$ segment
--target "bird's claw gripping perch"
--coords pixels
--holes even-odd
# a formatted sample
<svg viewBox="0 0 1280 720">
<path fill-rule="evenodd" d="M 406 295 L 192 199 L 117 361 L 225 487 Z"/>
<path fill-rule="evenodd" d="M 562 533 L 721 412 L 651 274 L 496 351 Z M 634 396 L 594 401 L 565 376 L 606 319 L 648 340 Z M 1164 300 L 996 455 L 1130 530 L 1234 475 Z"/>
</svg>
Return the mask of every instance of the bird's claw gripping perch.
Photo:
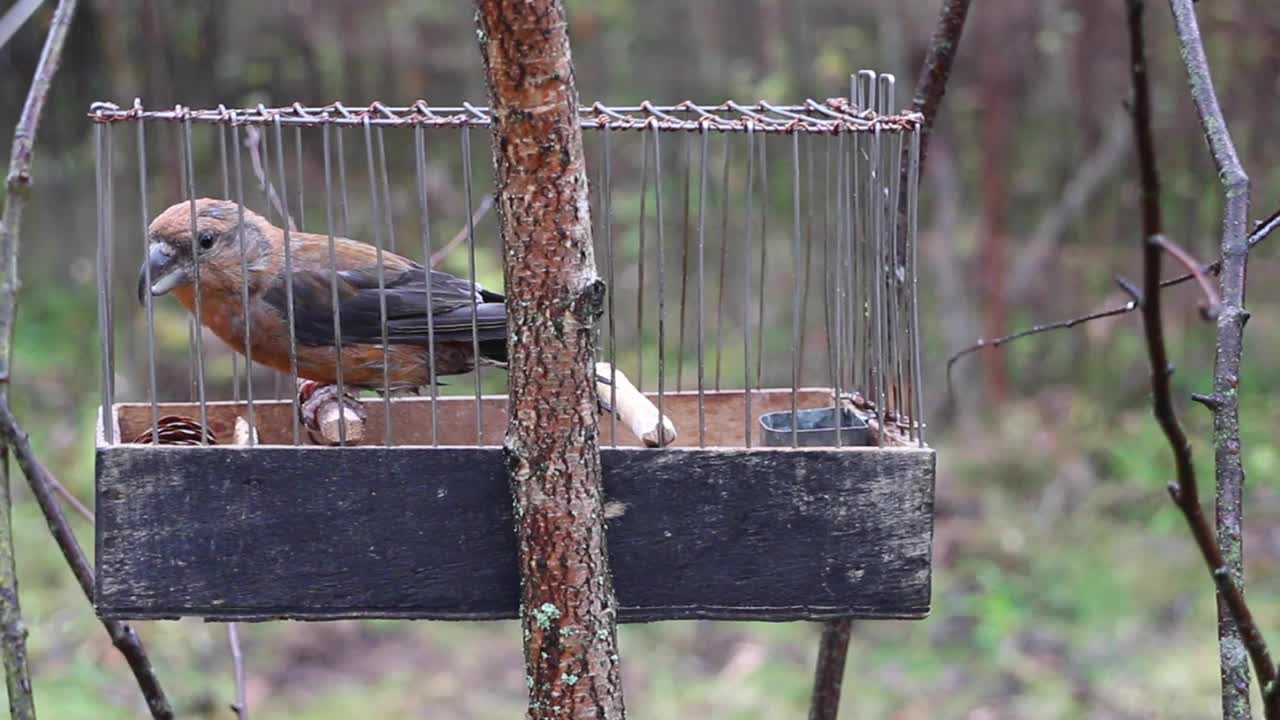
<svg viewBox="0 0 1280 720">
<path fill-rule="evenodd" d="M 338 386 L 301 379 L 298 384 L 300 420 L 307 429 L 312 441 L 321 445 L 338 445 L 344 442 L 349 445 L 359 445 L 364 437 L 367 412 L 363 404 L 350 392 L 340 395 Z M 345 439 L 343 432 L 345 424 Z"/>
</svg>

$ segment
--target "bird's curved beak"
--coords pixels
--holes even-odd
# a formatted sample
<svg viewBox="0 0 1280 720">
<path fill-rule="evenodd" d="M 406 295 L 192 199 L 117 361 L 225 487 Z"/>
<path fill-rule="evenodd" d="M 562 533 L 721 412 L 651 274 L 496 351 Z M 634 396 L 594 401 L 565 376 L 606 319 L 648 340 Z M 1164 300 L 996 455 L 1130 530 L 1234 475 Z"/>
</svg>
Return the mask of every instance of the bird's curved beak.
<svg viewBox="0 0 1280 720">
<path fill-rule="evenodd" d="M 137 284 L 137 294 L 140 304 L 145 305 L 148 279 L 150 280 L 150 294 L 154 296 L 164 295 L 187 281 L 187 270 L 178 260 L 177 255 L 169 244 L 161 243 L 152 243 L 145 261 L 140 269 Z"/>
</svg>

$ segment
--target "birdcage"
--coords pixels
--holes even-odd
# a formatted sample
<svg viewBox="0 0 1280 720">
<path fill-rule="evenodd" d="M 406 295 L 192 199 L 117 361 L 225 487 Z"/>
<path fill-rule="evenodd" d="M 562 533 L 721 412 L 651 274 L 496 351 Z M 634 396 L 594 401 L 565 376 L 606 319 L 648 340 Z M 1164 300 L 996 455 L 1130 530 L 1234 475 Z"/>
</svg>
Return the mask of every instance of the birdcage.
<svg viewBox="0 0 1280 720">
<path fill-rule="evenodd" d="M 389 105 L 151 110 L 136 101 L 131 108 L 96 102 L 90 109 L 97 163 L 98 273 L 103 387 L 97 453 L 97 608 L 105 616 L 126 618 L 315 619 L 347 617 L 516 618 L 519 594 L 511 503 L 501 447 L 506 425 L 505 328 L 493 320 L 501 290 L 501 240 L 490 206 L 491 163 L 472 131 L 488 138 L 489 110 L 478 106 Z M 934 455 L 925 442 L 916 259 L 920 115 L 895 111 L 893 77 L 864 70 L 852 79 L 849 97 L 777 105 L 769 102 L 581 107 L 596 264 L 608 291 L 598 339 L 597 383 L 611 562 L 623 621 L 695 618 L 786 620 L 844 617 L 923 617 L 929 609 Z M 351 271 L 344 238 L 360 239 L 370 267 Z M 439 289 L 465 287 L 466 300 L 441 312 Z M 426 368 L 399 376 L 406 354 Z"/>
</svg>

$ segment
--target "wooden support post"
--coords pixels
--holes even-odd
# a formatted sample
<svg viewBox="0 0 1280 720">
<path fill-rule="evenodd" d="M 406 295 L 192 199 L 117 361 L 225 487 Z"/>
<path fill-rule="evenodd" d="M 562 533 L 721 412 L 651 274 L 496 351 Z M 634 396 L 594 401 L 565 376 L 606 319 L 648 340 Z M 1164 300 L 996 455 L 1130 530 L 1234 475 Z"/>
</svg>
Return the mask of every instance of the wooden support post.
<svg viewBox="0 0 1280 720">
<path fill-rule="evenodd" d="M 491 99 L 495 172 L 508 301 L 510 418 L 505 449 L 515 507 L 530 718 L 625 718 L 616 641 L 616 603 L 607 556 L 594 367 L 594 326 L 603 309 L 604 284 L 596 274 L 591 239 L 588 192 L 566 15 L 561 0 L 476 0 L 479 37 Z"/>
</svg>

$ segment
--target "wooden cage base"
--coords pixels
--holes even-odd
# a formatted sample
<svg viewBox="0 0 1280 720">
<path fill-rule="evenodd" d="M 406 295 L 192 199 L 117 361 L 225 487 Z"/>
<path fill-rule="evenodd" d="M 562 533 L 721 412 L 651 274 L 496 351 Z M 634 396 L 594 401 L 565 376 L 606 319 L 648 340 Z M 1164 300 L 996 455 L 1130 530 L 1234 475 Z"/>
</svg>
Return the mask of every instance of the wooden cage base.
<svg viewBox="0 0 1280 720">
<path fill-rule="evenodd" d="M 708 447 L 744 447 L 745 402 L 750 396 L 752 445 L 766 444 L 758 420 L 760 414 L 791 409 L 791 390 L 766 389 L 747 392 L 738 390 L 710 391 L 703 394 L 704 439 L 701 445 Z M 501 446 L 508 425 L 506 395 L 482 396 L 480 404 L 481 438 L 477 443 L 475 396 L 453 396 L 438 397 L 436 444 L 452 446 Z M 426 397 L 402 397 L 391 400 L 391 445 L 433 445 L 431 399 Z M 700 447 L 697 392 L 665 392 L 659 404 L 658 393 L 644 393 L 679 430 L 674 447 Z M 260 445 L 292 445 L 292 400 L 258 400 L 253 404 L 254 420 Z M 127 443 L 151 428 L 151 406 L 146 403 L 124 403 L 115 405 L 115 439 Z M 222 445 L 233 442 L 236 418 L 247 418 L 248 410 L 246 404 L 222 401 L 205 403 L 208 425 Z M 362 446 L 386 445 L 387 433 L 382 399 L 363 398 L 366 416 Z M 617 446 L 636 447 L 643 445 L 621 422 L 613 423 L 607 415 L 600 415 L 601 447 L 614 446 L 613 427 L 617 427 Z M 834 398 L 829 388 L 801 388 L 796 395 L 798 409 L 830 407 Z M 174 415 L 199 418 L 199 407 L 194 403 L 161 403 L 158 408 L 159 416 Z M 301 430 L 301 443 L 311 444 L 305 429 Z"/>
<path fill-rule="evenodd" d="M 349 618 L 502 619 L 518 615 L 519 582 L 509 480 L 500 444 L 505 427 L 505 398 L 486 398 L 482 404 L 486 447 L 460 447 L 475 440 L 474 398 L 447 398 L 438 407 L 442 447 L 430 447 L 430 400 L 396 400 L 392 408 L 397 447 L 283 446 L 290 436 L 290 402 L 255 403 L 261 446 L 182 447 L 100 443 L 97 453 L 97 611 L 104 617 L 131 619 L 202 617 L 214 620 L 327 619 Z M 677 448 L 610 447 L 607 418 L 601 421 L 609 555 L 623 623 L 694 618 L 777 621 L 834 618 L 921 618 L 929 612 L 935 456 L 930 448 L 746 448 L 741 446 L 746 393 L 707 393 L 705 408 L 707 448 L 698 447 L 697 393 L 667 394 L 663 410 L 681 429 Z M 149 405 L 120 405 L 115 410 L 117 437 L 130 438 L 150 426 Z M 230 403 L 210 403 L 207 412 L 213 432 L 228 438 L 242 408 Z M 790 408 L 790 390 L 753 392 L 752 415 Z M 831 404 L 827 390 L 804 390 L 799 396 L 801 408 Z M 369 411 L 370 438 L 381 443 L 381 412 L 375 399 Z M 164 404 L 160 414 L 196 415 L 193 406 Z"/>
</svg>

